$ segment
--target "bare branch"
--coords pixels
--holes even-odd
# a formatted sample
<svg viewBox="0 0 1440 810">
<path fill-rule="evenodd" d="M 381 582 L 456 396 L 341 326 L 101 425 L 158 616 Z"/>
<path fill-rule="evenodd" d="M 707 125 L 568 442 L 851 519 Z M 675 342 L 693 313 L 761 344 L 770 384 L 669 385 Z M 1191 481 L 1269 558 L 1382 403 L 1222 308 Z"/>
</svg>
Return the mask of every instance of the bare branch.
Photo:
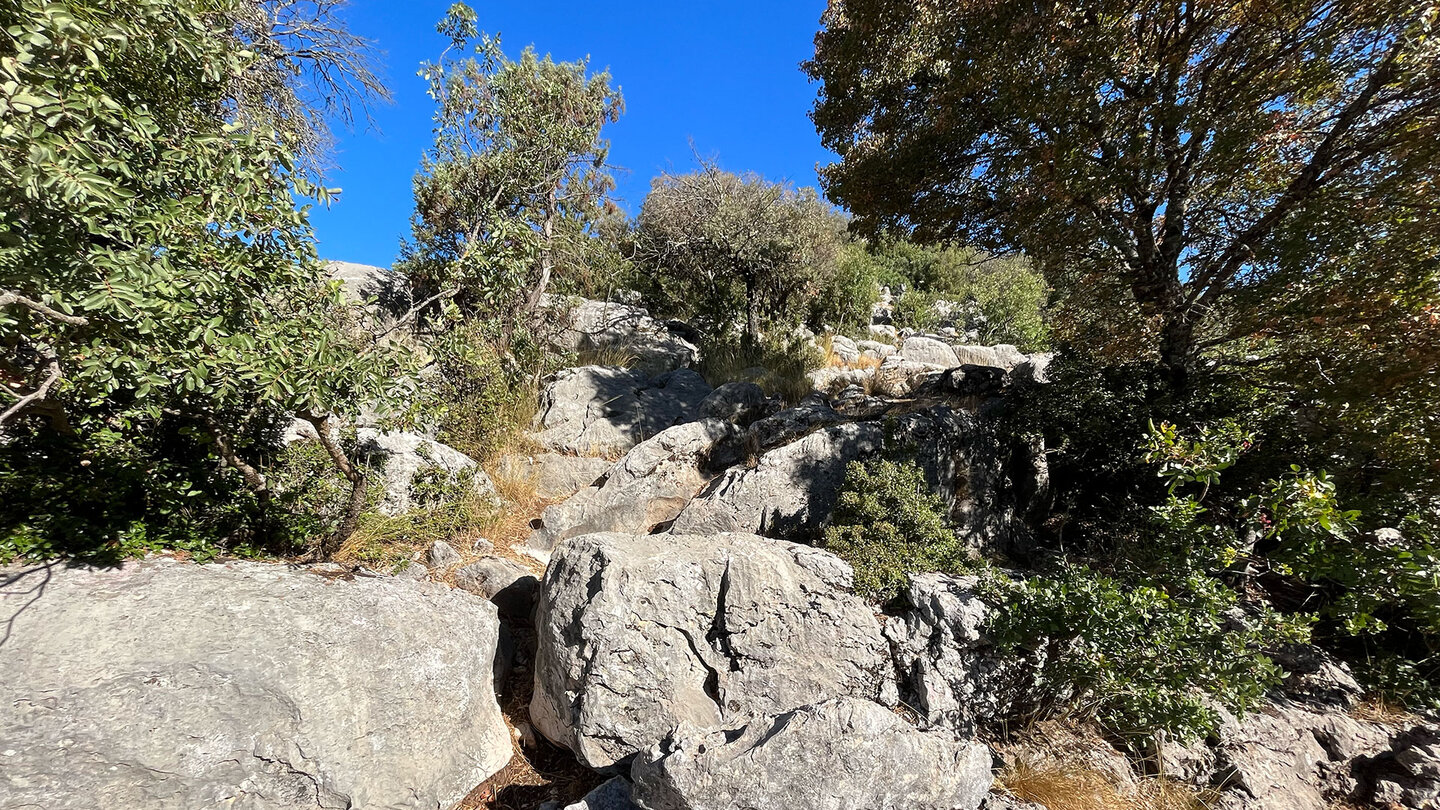
<svg viewBox="0 0 1440 810">
<path fill-rule="evenodd" d="M 47 318 L 71 325 L 84 326 L 90 324 L 86 317 L 69 315 L 54 309 L 40 302 L 10 291 L 5 291 L 0 297 L 0 307 L 16 304 L 23 306 Z"/>
</svg>

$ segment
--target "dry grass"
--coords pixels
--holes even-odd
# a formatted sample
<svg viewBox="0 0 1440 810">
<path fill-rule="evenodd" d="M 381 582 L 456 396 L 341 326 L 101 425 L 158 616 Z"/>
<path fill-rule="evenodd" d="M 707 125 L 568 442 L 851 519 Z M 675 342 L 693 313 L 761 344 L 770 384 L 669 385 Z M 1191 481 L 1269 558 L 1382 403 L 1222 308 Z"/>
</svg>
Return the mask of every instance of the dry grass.
<svg viewBox="0 0 1440 810">
<path fill-rule="evenodd" d="M 1387 702 L 1383 696 L 1374 695 L 1356 704 L 1348 713 L 1352 718 L 1362 721 L 1394 726 L 1411 725 L 1421 721 L 1420 716 L 1406 710 L 1403 705 Z"/>
<path fill-rule="evenodd" d="M 640 360 L 632 349 L 622 344 L 610 344 L 604 346 L 582 349 L 577 353 L 576 366 L 599 366 L 625 368 L 631 368 Z"/>
<path fill-rule="evenodd" d="M 1193 788 L 1171 780 L 1155 777 L 1140 778 L 1135 787 L 1117 785 L 1110 775 L 1083 763 L 1016 757 L 1000 774 L 998 780 L 1005 790 L 1019 799 L 1038 803 L 1050 810 L 1206 810 L 1210 805 Z"/>
</svg>

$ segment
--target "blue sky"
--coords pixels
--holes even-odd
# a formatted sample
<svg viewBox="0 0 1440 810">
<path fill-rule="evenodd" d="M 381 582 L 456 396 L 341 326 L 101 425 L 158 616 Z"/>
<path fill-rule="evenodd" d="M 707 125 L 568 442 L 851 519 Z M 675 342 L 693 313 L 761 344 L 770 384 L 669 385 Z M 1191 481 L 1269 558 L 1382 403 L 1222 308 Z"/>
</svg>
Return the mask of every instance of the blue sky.
<svg viewBox="0 0 1440 810">
<path fill-rule="evenodd" d="M 618 175 L 620 204 L 634 214 L 653 176 L 663 169 L 687 170 L 695 165 L 690 147 L 733 171 L 754 170 L 770 178 L 816 185 L 815 167 L 831 160 L 806 116 L 817 93 L 797 66 L 813 53 L 813 40 L 826 0 L 696 0 L 621 0 L 605 3 L 547 0 L 543 2 L 473 2 L 484 31 L 501 34 L 506 52 L 514 56 L 529 43 L 563 61 L 589 56 L 593 68 L 609 68 L 625 97 L 627 113 L 608 129 L 612 162 L 626 170 Z M 412 206 L 411 179 L 431 138 L 431 103 L 416 72 L 419 62 L 436 57 L 446 44 L 434 29 L 452 0 L 352 0 L 345 14 L 350 30 L 377 42 L 396 101 L 374 111 L 378 131 L 341 132 L 330 186 L 340 186 L 344 193 L 329 209 L 312 212 L 323 258 L 389 266 L 407 229 Z"/>
</svg>

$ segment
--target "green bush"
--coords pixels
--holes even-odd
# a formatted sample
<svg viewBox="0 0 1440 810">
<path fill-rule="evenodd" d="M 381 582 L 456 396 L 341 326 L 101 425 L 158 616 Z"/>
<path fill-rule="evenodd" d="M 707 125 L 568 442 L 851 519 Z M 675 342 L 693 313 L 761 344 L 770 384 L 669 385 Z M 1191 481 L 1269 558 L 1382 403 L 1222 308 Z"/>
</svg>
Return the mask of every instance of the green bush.
<svg viewBox="0 0 1440 810">
<path fill-rule="evenodd" d="M 840 493 L 832 524 L 825 532 L 825 547 L 853 565 L 857 592 L 884 600 L 899 594 L 913 574 L 934 571 L 957 573 L 967 570 L 967 551 L 945 522 L 943 501 L 931 492 L 921 469 L 912 463 L 878 460 L 867 463 L 852 462 L 847 466 L 845 483 Z"/>
<path fill-rule="evenodd" d="M 777 396 L 791 405 L 813 391 L 807 374 L 824 366 L 825 358 L 811 341 L 800 336 L 786 337 L 768 335 L 753 343 L 740 336 L 724 339 L 708 339 L 701 342 L 701 361 L 697 370 L 711 386 L 737 381 L 755 382 L 771 396 Z"/>
</svg>

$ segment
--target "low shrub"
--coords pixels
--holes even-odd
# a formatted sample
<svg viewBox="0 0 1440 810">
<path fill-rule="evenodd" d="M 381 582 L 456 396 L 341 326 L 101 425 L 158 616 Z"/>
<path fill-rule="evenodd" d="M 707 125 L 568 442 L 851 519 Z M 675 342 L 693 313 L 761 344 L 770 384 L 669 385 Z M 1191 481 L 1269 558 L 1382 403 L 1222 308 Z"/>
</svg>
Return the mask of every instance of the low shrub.
<svg viewBox="0 0 1440 810">
<path fill-rule="evenodd" d="M 767 336 L 754 344 L 739 337 L 703 340 L 701 347 L 701 361 L 697 369 L 711 386 L 737 381 L 755 382 L 771 395 L 793 404 L 812 392 L 809 373 L 823 367 L 827 361 L 824 354 L 809 340 L 800 336 Z"/>
<path fill-rule="evenodd" d="M 922 471 L 915 464 L 883 460 L 849 463 L 831 526 L 825 530 L 825 546 L 851 564 L 855 572 L 855 588 L 858 593 L 884 600 L 900 594 L 913 574 L 934 571 L 958 573 L 968 570 L 966 549 L 946 524 L 943 501 L 931 492 Z"/>
</svg>

